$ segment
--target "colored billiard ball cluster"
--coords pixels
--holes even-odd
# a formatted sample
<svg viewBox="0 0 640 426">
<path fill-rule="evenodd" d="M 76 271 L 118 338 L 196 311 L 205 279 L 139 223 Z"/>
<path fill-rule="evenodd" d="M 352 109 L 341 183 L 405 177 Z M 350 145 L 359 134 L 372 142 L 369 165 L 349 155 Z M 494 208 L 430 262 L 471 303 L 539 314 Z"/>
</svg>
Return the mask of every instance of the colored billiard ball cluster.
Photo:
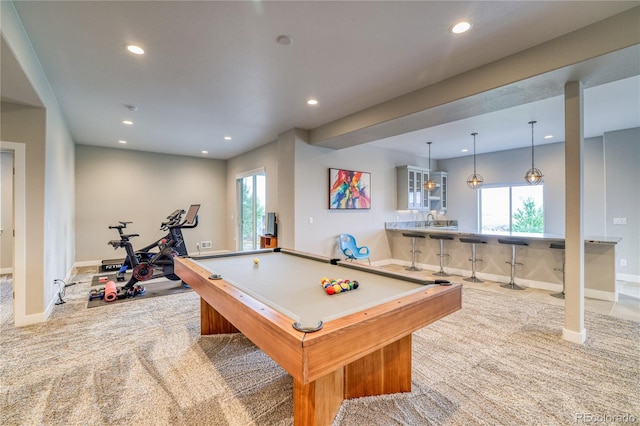
<svg viewBox="0 0 640 426">
<path fill-rule="evenodd" d="M 358 281 L 346 279 L 336 279 L 323 277 L 321 280 L 321 284 L 325 290 L 327 294 L 331 295 L 338 293 L 352 290 L 357 289 L 359 285 Z"/>
</svg>

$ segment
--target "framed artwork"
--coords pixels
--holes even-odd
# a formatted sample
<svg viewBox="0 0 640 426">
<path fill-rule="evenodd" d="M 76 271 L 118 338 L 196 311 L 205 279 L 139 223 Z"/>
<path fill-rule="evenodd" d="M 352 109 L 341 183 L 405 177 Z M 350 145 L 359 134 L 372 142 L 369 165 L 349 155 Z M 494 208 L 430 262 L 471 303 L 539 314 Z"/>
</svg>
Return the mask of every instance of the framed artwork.
<svg viewBox="0 0 640 426">
<path fill-rule="evenodd" d="M 329 168 L 329 209 L 371 209 L 371 174 L 366 172 Z"/>
</svg>

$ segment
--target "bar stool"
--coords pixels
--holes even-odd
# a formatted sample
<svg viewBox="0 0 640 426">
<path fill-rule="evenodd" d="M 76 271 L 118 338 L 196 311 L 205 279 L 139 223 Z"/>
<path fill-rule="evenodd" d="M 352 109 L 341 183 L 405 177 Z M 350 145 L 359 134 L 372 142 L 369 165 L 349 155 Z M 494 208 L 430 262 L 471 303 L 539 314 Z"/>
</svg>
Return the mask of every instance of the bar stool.
<svg viewBox="0 0 640 426">
<path fill-rule="evenodd" d="M 551 294 L 551 296 L 562 299 L 566 298 L 565 297 L 565 242 L 558 242 L 554 243 L 551 243 L 550 246 L 551 249 L 558 249 L 562 250 L 562 268 L 554 268 L 554 271 L 561 271 L 563 279 L 563 287 L 562 292 L 558 293 Z"/>
<path fill-rule="evenodd" d="M 406 268 L 406 270 L 411 271 L 419 271 L 422 269 L 417 268 L 415 263 L 416 259 L 416 253 L 420 253 L 420 251 L 416 249 L 416 238 L 420 238 L 424 239 L 425 237 L 423 234 L 407 232 L 403 232 L 402 235 L 412 239 L 412 247 L 411 251 L 412 255 L 412 262 L 410 267 Z"/>
<path fill-rule="evenodd" d="M 511 260 L 507 262 L 511 266 L 510 283 L 501 285 L 501 287 L 507 288 L 515 290 L 524 290 L 524 288 L 517 285 L 514 283 L 516 265 L 524 265 L 521 263 L 516 262 L 516 246 L 528 246 L 528 243 L 526 241 L 519 239 L 514 239 L 511 238 L 507 239 L 498 239 L 498 242 L 501 244 L 511 245 L 512 251 Z"/>
<path fill-rule="evenodd" d="M 475 273 L 476 271 L 476 261 L 482 261 L 482 259 L 476 259 L 476 244 L 486 244 L 486 241 L 477 238 L 461 237 L 458 239 L 463 243 L 471 243 L 471 257 L 469 260 L 472 264 L 472 274 L 470 277 L 463 279 L 466 281 L 480 283 L 484 282 L 484 281 L 476 277 Z"/>
<path fill-rule="evenodd" d="M 451 275 L 443 271 L 443 261 L 444 257 L 449 255 L 444 253 L 444 240 L 453 240 L 453 237 L 451 235 L 443 234 L 429 234 L 429 238 L 439 240 L 440 248 L 439 256 L 440 258 L 440 270 L 432 275 L 439 276 L 449 276 Z"/>
</svg>

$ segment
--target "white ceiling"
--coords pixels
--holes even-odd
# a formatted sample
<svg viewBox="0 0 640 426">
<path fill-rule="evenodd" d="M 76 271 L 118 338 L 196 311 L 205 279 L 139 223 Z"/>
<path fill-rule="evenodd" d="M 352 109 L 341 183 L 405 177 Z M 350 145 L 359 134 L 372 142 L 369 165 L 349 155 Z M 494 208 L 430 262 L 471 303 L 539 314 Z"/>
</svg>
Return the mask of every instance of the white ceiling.
<svg viewBox="0 0 640 426">
<path fill-rule="evenodd" d="M 75 142 L 83 144 L 196 156 L 227 159 L 275 140 L 278 134 L 292 128 L 313 129 L 377 104 L 510 55 L 640 5 L 639 1 L 473 1 L 383 1 L 309 1 L 287 2 L 263 1 L 82 1 L 17 1 L 13 2 L 66 117 Z M 548 133 L 555 134 L 552 143 L 563 139 L 563 98 L 549 99 L 378 141 L 371 144 L 425 155 L 427 140 L 432 140 L 432 158 L 448 158 L 461 155 L 462 147 L 471 148 L 471 132 L 478 132 L 477 149 L 479 153 L 530 145 L 528 121 L 537 120 L 536 144 Z M 605 131 L 640 126 L 640 83 L 636 77 L 585 90 L 585 136 L 595 136 Z M 448 27 L 462 18 L 472 21 L 473 29 L 464 35 L 451 35 Z M 125 43 L 139 43 L 147 54 L 135 57 L 124 50 Z M 3 89 L 3 100 L 30 103 L 19 94 Z M 276 37 L 285 34 L 294 38 L 290 46 L 276 44 Z M 319 99 L 319 105 L 311 107 L 305 104 L 310 96 Z M 12 80 L 3 64 L 3 85 Z M 120 124 L 125 118 L 134 121 L 133 127 Z M 124 105 L 136 105 L 139 111 L 132 113 Z M 127 145 L 118 145 L 119 138 L 129 141 Z M 15 77 L 21 85 L 25 78 Z M 233 140 L 222 140 L 228 134 Z"/>
</svg>

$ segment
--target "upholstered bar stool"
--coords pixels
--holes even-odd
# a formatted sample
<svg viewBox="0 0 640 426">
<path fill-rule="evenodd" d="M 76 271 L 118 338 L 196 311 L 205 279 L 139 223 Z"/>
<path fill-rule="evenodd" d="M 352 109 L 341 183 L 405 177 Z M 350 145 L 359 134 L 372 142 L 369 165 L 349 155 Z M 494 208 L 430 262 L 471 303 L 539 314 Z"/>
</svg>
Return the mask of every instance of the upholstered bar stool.
<svg viewBox="0 0 640 426">
<path fill-rule="evenodd" d="M 476 238 L 464 237 L 460 237 L 459 240 L 463 243 L 467 243 L 471 244 L 471 257 L 469 260 L 472 265 L 472 274 L 470 277 L 463 279 L 466 281 L 480 283 L 484 282 L 484 281 L 476 277 L 476 261 L 482 261 L 482 259 L 476 259 L 476 244 L 486 244 L 486 241 Z"/>
<path fill-rule="evenodd" d="M 421 271 L 416 265 L 416 254 L 421 252 L 416 248 L 417 244 L 416 243 L 418 238 L 424 239 L 425 237 L 423 234 L 407 232 L 403 232 L 402 235 L 405 237 L 411 238 L 412 240 L 411 244 L 412 262 L 410 267 L 406 268 L 406 270 L 411 271 Z"/>
<path fill-rule="evenodd" d="M 550 246 L 551 249 L 557 249 L 562 250 L 562 268 L 554 268 L 555 271 L 562 271 L 562 281 L 563 285 L 562 292 L 558 293 L 551 294 L 551 296 L 562 299 L 566 298 L 565 297 L 565 242 L 558 242 L 554 243 L 551 243 Z"/>
<path fill-rule="evenodd" d="M 511 261 L 505 262 L 511 265 L 510 283 L 501 285 L 501 287 L 507 288 L 515 290 L 524 290 L 524 288 L 517 285 L 514 282 L 516 265 L 524 265 L 521 263 L 516 262 L 516 246 L 528 246 L 528 244 L 525 240 L 519 239 L 509 238 L 507 239 L 498 239 L 499 244 L 511 245 L 512 252 L 511 257 Z"/>
<path fill-rule="evenodd" d="M 453 240 L 453 237 L 451 235 L 443 234 L 429 234 L 429 238 L 439 240 L 440 250 L 439 254 L 440 260 L 440 270 L 432 275 L 439 276 L 449 276 L 451 275 L 443 271 L 443 267 L 444 257 L 449 255 L 444 253 L 444 240 Z"/>
</svg>

